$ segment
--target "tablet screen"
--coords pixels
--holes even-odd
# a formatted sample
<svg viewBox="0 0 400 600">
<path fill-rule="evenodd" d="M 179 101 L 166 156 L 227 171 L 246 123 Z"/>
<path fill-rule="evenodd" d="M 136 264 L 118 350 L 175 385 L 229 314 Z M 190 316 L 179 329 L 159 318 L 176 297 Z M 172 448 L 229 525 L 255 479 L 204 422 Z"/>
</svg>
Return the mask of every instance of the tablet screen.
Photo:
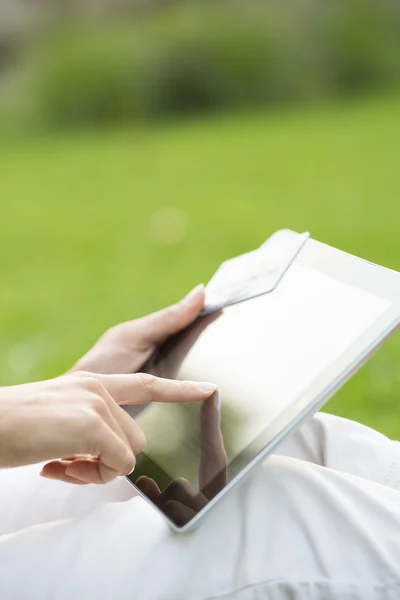
<svg viewBox="0 0 400 600">
<path fill-rule="evenodd" d="M 390 301 L 331 277 L 295 261 L 282 281 L 274 291 L 228 307 L 221 312 L 201 318 L 187 330 L 168 341 L 154 356 L 146 370 L 163 377 L 213 382 L 218 385 L 218 393 L 202 404 L 152 404 L 136 417 L 147 438 L 146 452 L 138 457 L 137 466 L 131 478 L 134 483 L 142 476 L 139 487 L 178 525 L 184 525 L 262 450 L 296 414 L 296 401 L 391 305 Z"/>
</svg>

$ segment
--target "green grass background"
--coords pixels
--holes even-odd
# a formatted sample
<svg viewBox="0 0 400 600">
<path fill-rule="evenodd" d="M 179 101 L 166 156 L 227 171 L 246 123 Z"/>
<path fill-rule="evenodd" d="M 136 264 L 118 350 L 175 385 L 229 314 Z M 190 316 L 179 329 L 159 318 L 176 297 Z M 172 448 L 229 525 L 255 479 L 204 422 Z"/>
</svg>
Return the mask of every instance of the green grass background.
<svg viewBox="0 0 400 600">
<path fill-rule="evenodd" d="M 215 117 L 148 128 L 76 132 L 25 139 L 1 139 L 0 144 L 0 385 L 57 375 L 70 366 L 107 327 L 119 321 L 134 318 L 176 300 L 199 281 L 207 281 L 222 260 L 258 246 L 277 228 L 287 227 L 300 231 L 309 230 L 316 239 L 400 271 L 400 96 L 390 96 L 302 109 Z M 365 422 L 388 434 L 400 438 L 400 337 L 396 336 L 328 403 L 327 410 Z M 155 212 L 169 206 L 178 207 L 187 226 L 183 236 L 173 244 L 164 244 L 151 231 Z"/>
</svg>

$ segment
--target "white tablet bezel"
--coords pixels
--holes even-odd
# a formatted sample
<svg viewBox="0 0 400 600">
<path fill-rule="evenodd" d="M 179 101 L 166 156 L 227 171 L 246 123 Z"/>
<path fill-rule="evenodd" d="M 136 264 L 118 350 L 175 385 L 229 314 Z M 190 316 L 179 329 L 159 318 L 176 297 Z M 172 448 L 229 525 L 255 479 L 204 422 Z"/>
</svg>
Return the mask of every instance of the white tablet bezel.
<svg viewBox="0 0 400 600">
<path fill-rule="evenodd" d="M 305 419 L 319 410 L 343 385 L 400 325 L 400 273 L 376 265 L 311 239 L 309 239 L 295 260 L 301 264 L 343 282 L 359 288 L 391 302 L 390 307 L 328 368 L 264 431 L 261 437 L 260 450 L 256 456 L 186 525 L 179 527 L 152 503 L 152 506 L 160 512 L 174 531 L 182 533 L 194 527 L 226 494 L 249 474 L 253 468 L 273 452 L 279 443 L 303 423 Z M 151 502 L 132 481 L 128 480 L 142 497 Z"/>
</svg>

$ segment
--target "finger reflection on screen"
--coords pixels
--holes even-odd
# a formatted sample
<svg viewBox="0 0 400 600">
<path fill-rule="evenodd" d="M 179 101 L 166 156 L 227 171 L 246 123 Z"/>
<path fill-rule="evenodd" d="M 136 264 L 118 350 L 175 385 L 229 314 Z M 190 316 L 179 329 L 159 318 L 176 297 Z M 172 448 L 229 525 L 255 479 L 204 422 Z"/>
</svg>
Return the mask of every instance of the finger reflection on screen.
<svg viewBox="0 0 400 600">
<path fill-rule="evenodd" d="M 227 473 L 227 455 L 225 449 L 221 428 L 220 407 L 219 392 L 217 391 L 212 397 L 203 402 L 200 411 L 200 453 L 199 476 L 199 487 L 207 498 L 211 499 L 219 493 L 226 485 Z"/>
<path fill-rule="evenodd" d="M 137 487 L 151 500 L 172 520 L 179 526 L 185 525 L 216 495 L 226 486 L 226 479 L 227 457 L 225 450 L 220 425 L 220 405 L 218 391 L 213 396 L 202 402 L 199 414 L 199 435 L 198 445 L 200 449 L 200 458 L 198 472 L 198 486 L 183 477 L 174 478 L 161 492 L 160 482 L 148 475 L 142 475 L 136 481 Z M 147 468 L 152 468 L 149 464 Z"/>
</svg>

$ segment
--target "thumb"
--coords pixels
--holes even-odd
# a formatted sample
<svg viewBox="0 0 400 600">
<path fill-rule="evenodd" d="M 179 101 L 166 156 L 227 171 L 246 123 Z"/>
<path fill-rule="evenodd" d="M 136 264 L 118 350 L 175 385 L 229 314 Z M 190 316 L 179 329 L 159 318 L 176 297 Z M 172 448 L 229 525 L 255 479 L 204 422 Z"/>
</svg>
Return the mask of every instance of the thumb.
<svg viewBox="0 0 400 600">
<path fill-rule="evenodd" d="M 157 312 L 126 324 L 125 327 L 130 329 L 130 333 L 135 336 L 135 343 L 140 345 L 153 347 L 159 345 L 172 335 L 184 329 L 192 323 L 199 315 L 204 305 L 205 297 L 205 289 L 203 283 L 196 287 L 182 300 L 176 304 Z"/>
</svg>

